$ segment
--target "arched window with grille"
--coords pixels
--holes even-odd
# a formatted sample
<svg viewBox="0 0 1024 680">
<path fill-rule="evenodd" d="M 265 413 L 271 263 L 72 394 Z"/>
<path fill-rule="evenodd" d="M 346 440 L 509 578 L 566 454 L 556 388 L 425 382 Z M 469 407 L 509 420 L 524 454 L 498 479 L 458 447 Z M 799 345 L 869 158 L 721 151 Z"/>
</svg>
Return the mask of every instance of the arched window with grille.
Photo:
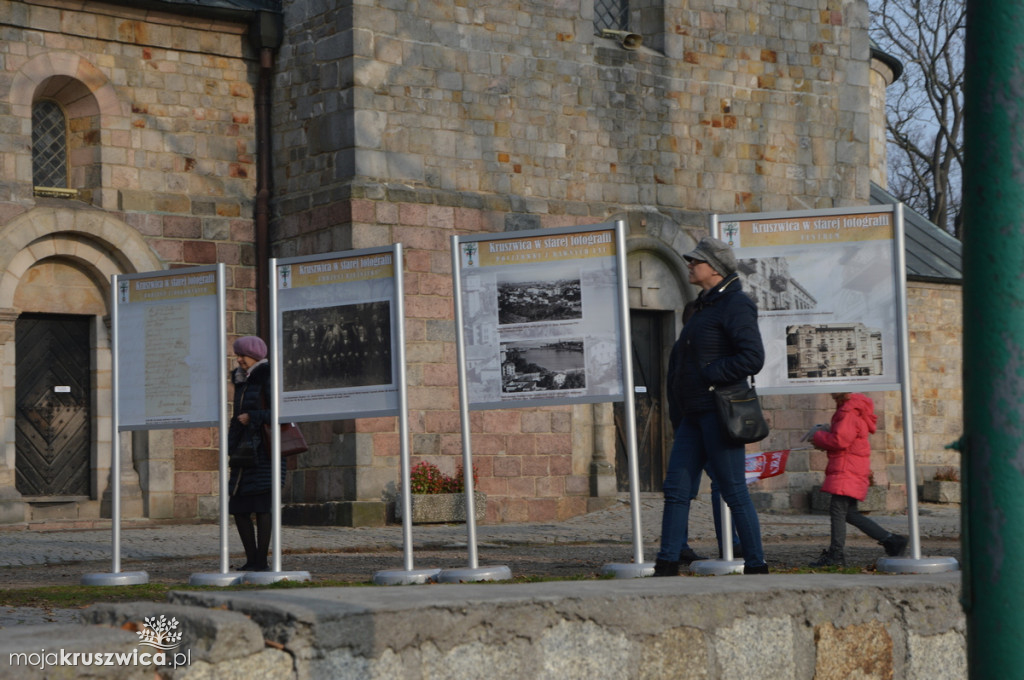
<svg viewBox="0 0 1024 680">
<path fill-rule="evenodd" d="M 33 105 L 32 118 L 32 138 L 33 182 L 36 189 L 68 189 L 68 168 L 67 121 L 62 107 L 56 102 L 44 99 L 36 101 Z"/>
</svg>

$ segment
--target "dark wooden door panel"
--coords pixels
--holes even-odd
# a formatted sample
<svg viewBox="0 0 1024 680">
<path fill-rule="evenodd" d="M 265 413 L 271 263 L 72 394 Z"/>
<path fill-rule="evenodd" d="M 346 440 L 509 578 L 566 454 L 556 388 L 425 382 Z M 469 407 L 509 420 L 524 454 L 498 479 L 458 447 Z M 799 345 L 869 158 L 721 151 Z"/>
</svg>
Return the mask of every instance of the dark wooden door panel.
<svg viewBox="0 0 1024 680">
<path fill-rule="evenodd" d="M 633 394 L 636 423 L 637 453 L 639 491 L 657 491 L 661 489 L 664 475 L 662 425 L 663 406 L 661 396 L 664 369 L 661 365 L 662 349 L 662 313 L 630 311 L 634 383 L 639 390 Z M 614 410 L 617 436 L 616 441 L 616 464 L 617 486 L 620 491 L 628 491 L 629 485 L 625 438 L 624 410 L 622 403 L 615 403 Z"/>
<path fill-rule="evenodd" d="M 16 489 L 27 496 L 88 495 L 91 430 L 89 320 L 85 317 L 24 314 L 16 322 Z"/>
</svg>

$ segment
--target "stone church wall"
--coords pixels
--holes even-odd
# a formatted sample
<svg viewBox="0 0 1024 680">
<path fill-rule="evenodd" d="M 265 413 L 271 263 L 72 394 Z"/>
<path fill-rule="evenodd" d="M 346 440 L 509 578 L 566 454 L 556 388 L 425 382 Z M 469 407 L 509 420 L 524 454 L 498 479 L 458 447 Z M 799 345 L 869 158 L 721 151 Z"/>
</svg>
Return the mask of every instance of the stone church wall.
<svg viewBox="0 0 1024 680">
<path fill-rule="evenodd" d="M 4 37 L 0 58 L 0 229 L 8 249 L 19 218 L 30 217 L 39 234 L 22 253 L 39 260 L 1 305 L 10 305 L 13 317 L 22 312 L 93 313 L 95 305 L 81 305 L 82 300 L 108 301 L 109 277 L 100 264 L 105 257 L 118 264 L 113 273 L 131 273 L 141 260 L 161 268 L 225 263 L 227 271 L 229 333 L 244 334 L 256 331 L 252 213 L 255 191 L 254 68 L 244 25 L 113 5 L 55 0 L 43 2 L 0 2 Z M 188 518 L 215 516 L 217 479 L 216 429 L 175 430 L 172 444 L 150 445 L 147 459 L 134 461 L 149 482 L 143 496 L 147 516 Z M 39 98 L 56 100 L 67 114 L 71 187 L 79 189 L 78 200 L 34 197 L 32 177 L 32 103 Z M 98 313 L 97 384 L 101 399 L 96 399 L 98 448 L 94 448 L 95 483 L 101 493 L 109 478 L 109 415 L 109 338 L 102 320 L 109 310 Z M 143 241 L 147 256 L 135 258 L 125 251 L 134 238 Z M 64 239 L 89 246 L 45 247 L 45 243 Z M 14 399 L 10 391 L 3 396 L 8 405 Z M 73 285 L 58 284 L 56 275 Z M 110 228 L 95 229 L 99 221 Z M 154 442 L 168 439 L 154 434 Z"/>
<path fill-rule="evenodd" d="M 775 1 L 643 0 L 645 46 L 633 52 L 594 34 L 592 1 L 283 0 L 284 43 L 275 55 L 270 112 L 272 126 L 271 239 L 277 257 L 404 243 L 412 453 L 453 473 L 461 455 L 449 246 L 451 236 L 625 220 L 632 254 L 662 254 L 659 278 L 643 281 L 644 293 L 661 289 L 654 308 L 674 316 L 679 302 L 694 297 L 677 257 L 707 230 L 708 214 L 866 205 L 872 180 L 883 178 L 877 110 L 883 89 L 870 65 L 867 4 L 862 0 Z M 228 271 L 228 333 L 239 335 L 257 332 L 255 253 L 257 62 L 242 23 L 101 3 L 0 0 L 5 37 L 0 56 L 0 237 L 41 224 L 22 248 L 40 263 L 23 284 L 9 267 L 0 286 L 0 329 L 4 374 L 13 375 L 13 343 L 5 338 L 20 311 L 75 312 L 75 300 L 104 301 L 108 272 L 225 263 Z M 616 492 L 599 473 L 614 463 L 615 430 L 609 408 L 588 405 L 474 412 L 470 418 L 479 489 L 489 494 L 487 521 L 541 521 L 579 514 Z M 294 459 L 285 498 L 291 504 L 349 503 L 345 522 L 379 522 L 398 481 L 398 430 L 395 417 L 305 425 L 312 451 Z M 920 464 L 948 465 L 956 456 L 942 447 L 958 425 L 958 333 L 948 322 L 960 305 L 957 288 L 914 283 L 910 304 Z M 218 507 L 217 429 L 196 427 L 153 435 L 122 475 L 141 487 L 141 513 L 151 517 L 214 518 Z M 31 170 L 31 103 L 39 95 L 57 99 L 69 113 L 76 201 L 33 197 Z M 876 397 L 886 427 L 876 438 L 876 475 L 898 495 L 902 462 L 898 394 Z M 763 483 L 773 506 L 800 507 L 824 467 L 820 455 L 796 454 L 786 479 Z M 831 410 L 826 396 L 772 402 L 779 447 Z M 109 336 L 97 313 L 97 383 L 109 390 Z M 70 231 L 102 255 L 74 257 L 71 242 L 48 250 L 38 244 Z M 109 433 L 97 440 L 93 464 L 98 488 L 106 486 Z M 12 440 L 6 442 L 0 487 L 11 486 L 14 457 Z M 47 281 L 71 280 L 56 306 Z M 13 418 L 9 380 L 4 384 L 4 418 Z M 104 406 L 96 428 L 109 424 Z M 101 213 L 103 229 L 89 227 Z"/>
<path fill-rule="evenodd" d="M 631 239 L 649 239 L 676 253 L 706 231 L 709 213 L 802 209 L 867 203 L 869 191 L 871 89 L 865 2 L 718 3 L 700 0 L 645 3 L 646 20 L 659 12 L 661 31 L 637 51 L 625 51 L 616 41 L 593 36 L 593 3 L 586 1 L 449 3 L 374 1 L 340 4 L 295 0 L 284 3 L 286 39 L 278 58 L 279 76 L 274 96 L 278 253 L 288 255 L 404 243 L 407 261 L 406 299 L 413 459 L 430 458 L 452 473 L 460 455 L 449 245 L 451 235 L 603 222 L 614 216 L 628 218 Z M 575 514 L 586 507 L 592 438 L 595 416 L 570 418 L 569 409 L 524 409 L 472 413 L 473 447 L 491 521 L 541 520 Z M 293 500 L 357 499 L 371 504 L 395 485 L 398 445 L 394 418 L 339 424 L 315 464 L 294 474 Z M 672 277 L 661 284 L 691 298 L 689 286 Z M 345 460 L 345 467 L 332 469 L 330 461 Z"/>
</svg>

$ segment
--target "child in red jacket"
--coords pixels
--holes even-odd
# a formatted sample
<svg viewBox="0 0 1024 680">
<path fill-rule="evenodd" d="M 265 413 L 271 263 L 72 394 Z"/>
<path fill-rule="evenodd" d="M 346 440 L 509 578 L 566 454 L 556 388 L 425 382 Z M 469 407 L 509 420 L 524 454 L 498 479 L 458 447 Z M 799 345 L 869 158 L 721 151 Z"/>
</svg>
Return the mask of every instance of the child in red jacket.
<svg viewBox="0 0 1024 680">
<path fill-rule="evenodd" d="M 872 400 L 862 393 L 832 393 L 837 406 L 829 428 L 821 429 L 814 433 L 812 441 L 814 447 L 828 452 L 828 459 L 822 491 L 832 494 L 830 505 L 831 531 L 830 545 L 810 567 L 845 566 L 844 550 L 846 534 L 845 524 L 849 523 L 883 545 L 887 555 L 894 556 L 902 554 L 908 542 L 906 537 L 888 531 L 860 513 L 857 503 L 865 499 L 869 485 L 870 470 L 870 448 L 868 436 L 876 431 L 877 418 Z"/>
</svg>

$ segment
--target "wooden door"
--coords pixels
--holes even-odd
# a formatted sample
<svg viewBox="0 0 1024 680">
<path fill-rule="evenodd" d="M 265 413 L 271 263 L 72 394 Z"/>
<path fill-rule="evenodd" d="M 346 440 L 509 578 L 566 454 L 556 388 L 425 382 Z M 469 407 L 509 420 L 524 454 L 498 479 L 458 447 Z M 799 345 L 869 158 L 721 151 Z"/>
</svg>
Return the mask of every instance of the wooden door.
<svg viewBox="0 0 1024 680">
<path fill-rule="evenodd" d="M 666 313 L 630 310 L 630 320 L 632 340 L 633 376 L 636 389 L 634 396 L 636 423 L 639 491 L 661 491 L 664 475 L 664 464 L 665 448 L 663 432 L 664 424 L 663 383 L 666 367 L 662 366 L 663 350 L 663 321 Z M 614 410 L 616 423 L 616 465 L 617 487 L 619 491 L 629 491 L 628 469 L 625 442 L 624 409 L 621 403 L 616 403 Z"/>
<path fill-rule="evenodd" d="M 16 489 L 25 496 L 88 496 L 90 491 L 91 394 L 90 378 L 89 317 L 56 315 L 22 314 L 16 323 Z"/>
</svg>

